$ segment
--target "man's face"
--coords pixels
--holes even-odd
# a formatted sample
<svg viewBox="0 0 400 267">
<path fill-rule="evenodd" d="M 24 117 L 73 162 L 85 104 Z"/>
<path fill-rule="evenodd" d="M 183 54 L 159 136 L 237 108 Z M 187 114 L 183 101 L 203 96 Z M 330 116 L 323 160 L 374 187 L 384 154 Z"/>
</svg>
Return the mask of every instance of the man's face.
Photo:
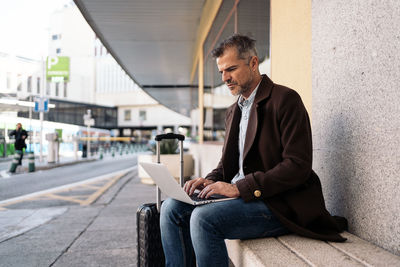
<svg viewBox="0 0 400 267">
<path fill-rule="evenodd" d="M 240 59 L 238 55 L 237 49 L 234 47 L 230 47 L 225 49 L 224 53 L 216 59 L 217 63 L 218 69 L 222 76 L 222 81 L 227 85 L 230 90 L 232 95 L 237 95 L 242 94 L 246 97 L 248 97 L 247 93 L 249 92 L 253 83 L 254 78 L 254 74 L 249 65 L 248 59 Z"/>
<path fill-rule="evenodd" d="M 22 126 L 19 122 L 16 126 L 16 129 L 19 130 Z"/>
</svg>

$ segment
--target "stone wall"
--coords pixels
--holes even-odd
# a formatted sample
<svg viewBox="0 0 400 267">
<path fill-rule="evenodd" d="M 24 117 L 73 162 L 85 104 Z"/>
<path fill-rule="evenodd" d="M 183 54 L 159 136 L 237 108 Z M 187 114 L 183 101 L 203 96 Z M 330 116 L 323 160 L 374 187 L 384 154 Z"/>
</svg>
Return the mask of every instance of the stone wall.
<svg viewBox="0 0 400 267">
<path fill-rule="evenodd" d="M 350 232 L 358 236 L 399 255 L 400 249 L 400 92 L 400 1 L 394 0 L 377 1 L 373 0 L 362 1 L 350 0 L 314 0 L 312 4 L 312 115 L 314 150 L 314 170 L 320 175 L 328 209 L 332 213 L 346 216 L 349 220 Z"/>
</svg>

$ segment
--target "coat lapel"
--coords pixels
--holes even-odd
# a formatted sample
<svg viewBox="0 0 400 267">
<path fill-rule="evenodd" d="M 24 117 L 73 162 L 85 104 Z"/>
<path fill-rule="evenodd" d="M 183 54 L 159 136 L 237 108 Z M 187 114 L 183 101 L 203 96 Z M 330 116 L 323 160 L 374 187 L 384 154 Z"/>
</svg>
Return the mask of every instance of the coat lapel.
<svg viewBox="0 0 400 267">
<path fill-rule="evenodd" d="M 227 121 L 226 131 L 226 135 L 227 137 L 225 143 L 226 148 L 234 147 L 238 148 L 239 125 L 240 121 L 241 115 L 240 109 L 236 103 L 235 105 L 231 111 Z"/>
<path fill-rule="evenodd" d="M 239 139 L 239 126 L 241 115 L 240 109 L 236 103 L 232 108 L 227 118 L 226 135 L 224 147 L 225 147 L 223 156 L 224 174 L 224 179 L 232 179 L 234 175 L 238 172 L 239 164 L 238 166 L 239 158 L 239 150 L 238 145 Z"/>
<path fill-rule="evenodd" d="M 227 115 L 226 130 L 225 128 L 226 132 L 225 144 L 226 145 L 230 135 L 232 126 L 233 119 L 235 114 L 238 109 L 238 107 L 236 103 L 235 106 L 232 107 Z"/>
<path fill-rule="evenodd" d="M 258 105 L 254 102 L 252 106 L 250 111 L 250 115 L 248 124 L 247 129 L 245 141 L 243 153 L 243 159 L 245 159 L 254 141 L 257 130 L 258 122 L 258 118 L 257 109 Z"/>
<path fill-rule="evenodd" d="M 257 132 L 258 122 L 259 121 L 258 114 L 259 103 L 265 99 L 269 98 L 271 94 L 273 83 L 265 74 L 263 77 L 258 89 L 252 106 L 250 112 L 249 120 L 247 128 L 246 136 L 245 140 L 243 156 L 243 159 L 245 159 L 249 151 L 252 146 Z"/>
</svg>

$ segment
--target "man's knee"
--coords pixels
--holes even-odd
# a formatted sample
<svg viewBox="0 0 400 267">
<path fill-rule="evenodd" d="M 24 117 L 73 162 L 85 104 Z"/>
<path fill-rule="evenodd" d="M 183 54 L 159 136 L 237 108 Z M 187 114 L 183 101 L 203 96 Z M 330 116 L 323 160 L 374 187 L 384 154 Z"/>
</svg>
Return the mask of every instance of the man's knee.
<svg viewBox="0 0 400 267">
<path fill-rule="evenodd" d="M 161 206 L 160 214 L 161 218 L 164 217 L 169 217 L 174 210 L 176 209 L 176 204 L 177 206 L 176 200 L 175 200 L 171 198 L 166 198 L 168 199 L 164 200 Z"/>
<path fill-rule="evenodd" d="M 181 222 L 179 221 L 185 220 L 185 217 L 190 216 L 191 210 L 188 206 L 190 206 L 189 205 L 180 201 L 171 198 L 167 198 L 162 204 L 160 213 L 161 222 L 162 222 L 166 220 L 174 221 L 176 223 Z"/>
<path fill-rule="evenodd" d="M 206 206 L 198 206 L 193 212 L 190 219 L 190 226 L 191 230 L 198 231 L 203 231 L 201 230 L 207 231 L 215 228 L 217 218 L 217 214 L 212 214 L 209 209 L 206 208 Z"/>
</svg>

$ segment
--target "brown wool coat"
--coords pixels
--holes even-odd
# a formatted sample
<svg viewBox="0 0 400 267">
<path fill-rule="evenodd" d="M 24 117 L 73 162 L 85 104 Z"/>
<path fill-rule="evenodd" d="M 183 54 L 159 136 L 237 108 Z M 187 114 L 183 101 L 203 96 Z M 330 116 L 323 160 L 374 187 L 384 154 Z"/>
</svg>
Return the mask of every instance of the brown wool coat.
<svg viewBox="0 0 400 267">
<path fill-rule="evenodd" d="M 253 200 L 262 199 L 270 209 L 289 230 L 300 235 L 316 239 L 342 242 L 346 240 L 338 234 L 347 227 L 347 221 L 341 217 L 332 217 L 326 210 L 319 178 L 312 169 L 312 148 L 311 129 L 308 115 L 299 95 L 293 90 L 283 86 L 275 84 L 264 74 L 251 108 L 244 149 L 244 158 L 243 167 L 245 178 L 237 182 L 237 186 L 244 201 L 248 202 Z M 221 159 L 217 167 L 205 178 L 217 181 L 230 182 L 239 170 L 238 162 L 239 158 L 238 139 L 241 114 L 240 107 L 235 103 L 227 109 L 225 121 L 226 135 Z M 258 189 L 262 196 L 256 197 L 254 193 Z"/>
</svg>

